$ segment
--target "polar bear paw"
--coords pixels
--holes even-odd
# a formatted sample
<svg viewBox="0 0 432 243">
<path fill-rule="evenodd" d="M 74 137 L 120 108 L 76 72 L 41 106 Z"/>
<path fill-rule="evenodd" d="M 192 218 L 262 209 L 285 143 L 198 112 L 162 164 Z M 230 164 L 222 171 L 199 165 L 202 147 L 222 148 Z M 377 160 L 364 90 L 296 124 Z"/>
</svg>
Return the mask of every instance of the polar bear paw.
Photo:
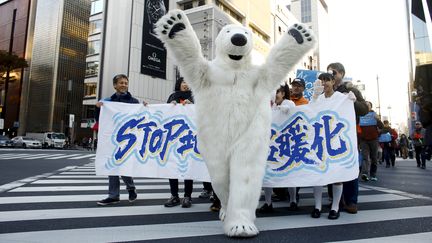
<svg viewBox="0 0 432 243">
<path fill-rule="evenodd" d="M 156 31 L 159 35 L 160 36 L 165 39 L 167 37 L 170 39 L 174 39 L 177 33 L 185 29 L 186 29 L 187 23 L 187 18 L 183 11 L 179 10 L 171 10 L 158 21 L 156 25 Z"/>
<path fill-rule="evenodd" d="M 236 221 L 229 223 L 225 222 L 224 229 L 226 235 L 230 237 L 253 237 L 257 235 L 258 235 L 259 231 L 253 222 L 249 221 L 244 221 L 236 220 Z"/>
<path fill-rule="evenodd" d="M 310 30 L 308 30 L 306 26 L 302 24 L 295 24 L 288 30 L 288 34 L 292 36 L 296 41 L 298 44 L 311 43 L 311 44 L 315 41 L 314 38 L 314 37 Z"/>
</svg>

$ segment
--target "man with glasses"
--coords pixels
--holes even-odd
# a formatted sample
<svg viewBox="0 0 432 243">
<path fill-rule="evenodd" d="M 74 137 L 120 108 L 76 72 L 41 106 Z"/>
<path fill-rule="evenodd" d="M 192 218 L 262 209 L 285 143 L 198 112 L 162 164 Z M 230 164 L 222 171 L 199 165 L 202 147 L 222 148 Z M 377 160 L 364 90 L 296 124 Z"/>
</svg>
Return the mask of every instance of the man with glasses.
<svg viewBox="0 0 432 243">
<path fill-rule="evenodd" d="M 359 124 L 359 117 L 367 114 L 369 110 L 368 106 L 363 97 L 360 91 L 354 87 L 348 85 L 342 81 L 345 75 L 345 67 L 340 63 L 336 62 L 328 65 L 327 67 L 327 71 L 332 73 L 335 79 L 334 90 L 342 93 L 346 93 L 353 92 L 356 97 L 356 101 L 354 102 L 354 106 L 356 118 L 356 123 Z M 349 181 L 343 183 L 343 193 L 342 197 L 341 202 L 344 207 L 345 211 L 349 213 L 356 214 L 358 210 L 357 206 L 358 192 L 358 177 L 355 180 Z M 329 187 L 329 195 L 332 195 L 331 187 Z"/>
<path fill-rule="evenodd" d="M 416 160 L 417 164 L 417 167 L 421 167 L 423 169 L 427 168 L 426 167 L 426 157 L 425 152 L 426 148 L 425 143 L 425 137 L 426 131 L 422 126 L 421 122 L 417 121 L 416 121 L 414 130 L 411 136 L 413 142 L 415 153 Z"/>
</svg>

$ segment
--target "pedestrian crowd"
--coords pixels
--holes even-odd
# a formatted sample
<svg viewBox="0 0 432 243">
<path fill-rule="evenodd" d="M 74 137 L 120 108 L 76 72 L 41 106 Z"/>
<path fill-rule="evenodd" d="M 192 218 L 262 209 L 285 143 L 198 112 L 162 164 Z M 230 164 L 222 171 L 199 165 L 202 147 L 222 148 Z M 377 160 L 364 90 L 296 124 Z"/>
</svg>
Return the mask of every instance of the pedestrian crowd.
<svg viewBox="0 0 432 243">
<path fill-rule="evenodd" d="M 345 75 L 345 67 L 338 62 L 327 65 L 327 71 L 319 75 L 313 86 L 313 94 L 310 101 L 303 96 L 306 86 L 305 80 L 299 77 L 295 78 L 290 82 L 286 82 L 277 89 L 271 103 L 272 109 L 278 109 L 286 113 L 291 109 L 296 106 L 322 102 L 327 99 L 341 99 L 346 96 L 353 101 L 356 119 L 359 160 L 359 177 L 350 181 L 343 181 L 327 185 L 313 186 L 313 193 L 315 201 L 313 209 L 310 214 L 312 218 L 320 218 L 322 210 L 322 202 L 323 186 L 327 186 L 328 197 L 331 202 L 329 208 L 328 219 L 334 220 L 339 218 L 342 210 L 355 215 L 358 211 L 358 201 L 359 179 L 365 182 L 378 181 L 378 165 L 385 163 L 385 168 L 396 167 L 396 157 L 399 156 L 404 159 L 415 158 L 418 167 L 426 170 L 426 161 L 431 159 L 431 147 L 426 144 L 426 131 L 419 120 L 415 122 L 415 126 L 411 135 L 400 134 L 393 128 L 388 120 L 381 120 L 380 114 L 375 113 L 372 102 L 365 101 L 360 91 L 348 82 L 342 82 Z M 258 214 L 266 214 L 274 212 L 272 201 L 289 201 L 289 210 L 294 211 L 298 210 L 299 194 L 300 188 L 263 188 L 264 194 L 264 204 L 256 210 Z M 100 108 L 104 101 L 108 101 L 128 103 L 140 103 L 128 90 L 129 79 L 126 75 L 120 74 L 113 77 L 113 85 L 115 92 L 112 96 L 96 103 L 96 121 L 99 121 Z M 182 199 L 179 195 L 179 180 L 173 177 L 169 182 L 171 195 L 164 204 L 166 208 L 180 205 L 184 208 L 192 207 L 193 180 L 184 180 L 184 194 Z M 194 103 L 193 95 L 185 79 L 179 78 L 176 83 L 173 93 L 169 96 L 167 103 L 174 105 L 186 105 Z M 109 176 L 108 197 L 98 202 L 101 206 L 113 204 L 120 202 L 120 176 Z M 203 182 L 203 189 L 198 198 L 211 200 L 210 210 L 218 212 L 222 206 L 210 182 Z M 137 200 L 137 191 L 132 177 L 121 176 L 129 195 L 129 203 Z M 90 139 L 85 142 L 91 144 Z M 96 149 L 96 140 L 93 146 Z M 143 106 L 148 104 L 144 101 Z"/>
</svg>

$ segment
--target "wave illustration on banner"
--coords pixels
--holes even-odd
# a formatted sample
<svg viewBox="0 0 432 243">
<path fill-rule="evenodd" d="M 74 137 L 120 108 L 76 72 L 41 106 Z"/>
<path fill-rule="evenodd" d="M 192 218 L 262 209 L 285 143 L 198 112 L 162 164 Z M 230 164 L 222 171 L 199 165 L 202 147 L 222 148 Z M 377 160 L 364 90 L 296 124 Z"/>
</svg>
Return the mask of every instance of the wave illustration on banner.
<svg viewBox="0 0 432 243">
<path fill-rule="evenodd" d="M 199 151 L 195 121 L 194 105 L 178 105 L 166 104 L 142 106 L 144 105 L 107 102 L 102 108 L 96 160 L 96 171 L 98 175 L 117 175 L 188 179 L 209 181 L 207 169 Z M 323 185 L 331 183 L 350 180 L 357 177 L 358 171 L 358 157 L 353 104 L 348 100 L 339 101 L 332 101 L 296 107 L 287 113 L 279 110 L 274 110 L 270 143 L 266 172 L 264 179 L 264 186 L 302 186 Z"/>
</svg>

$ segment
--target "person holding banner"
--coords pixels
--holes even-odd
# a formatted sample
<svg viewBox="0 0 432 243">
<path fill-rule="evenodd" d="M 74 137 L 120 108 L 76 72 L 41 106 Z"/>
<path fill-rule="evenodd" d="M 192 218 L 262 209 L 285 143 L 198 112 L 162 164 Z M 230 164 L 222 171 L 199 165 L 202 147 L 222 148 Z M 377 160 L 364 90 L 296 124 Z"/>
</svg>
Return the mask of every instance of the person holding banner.
<svg viewBox="0 0 432 243">
<path fill-rule="evenodd" d="M 290 82 L 291 86 L 289 98 L 296 106 L 309 104 L 309 100 L 304 97 L 304 92 L 306 84 L 303 78 L 298 77 Z M 297 205 L 299 198 L 299 193 L 300 187 L 295 188 L 288 188 L 288 192 L 290 200 L 290 204 L 292 209 L 297 209 Z M 287 198 L 287 188 L 273 188 L 274 195 L 272 201 L 285 201 Z"/>
<path fill-rule="evenodd" d="M 336 99 L 341 98 L 345 95 L 332 89 L 335 83 L 334 76 L 330 73 L 323 73 L 319 75 L 318 80 L 314 84 L 314 93 L 312 98 L 311 103 L 320 102 L 324 102 L 328 99 Z M 342 182 L 332 184 L 333 189 L 332 192 L 332 199 L 333 197 L 330 213 L 329 211 L 328 219 L 338 219 L 340 215 L 339 212 L 339 203 L 342 195 L 343 187 Z M 313 189 L 314 192 L 315 206 L 314 210 L 311 213 L 311 217 L 315 218 L 319 218 L 321 216 L 322 200 L 322 186 L 314 186 Z M 355 96 L 351 91 L 348 94 L 351 100 L 355 100 Z"/>
<path fill-rule="evenodd" d="M 118 102 L 135 104 L 140 102 L 128 92 L 128 83 L 129 81 L 127 76 L 123 74 L 119 74 L 113 77 L 113 86 L 116 92 L 110 97 L 96 103 L 96 109 L 95 118 L 98 123 L 99 119 L 100 109 L 104 101 Z M 119 176 L 109 176 L 109 182 L 108 197 L 96 203 L 99 205 L 102 206 L 113 204 L 120 202 L 120 181 Z M 121 176 L 122 179 L 126 186 L 129 196 L 129 202 L 132 202 L 136 200 L 137 196 L 136 188 L 132 177 L 125 176 Z M 144 105 L 148 104 L 144 102 Z"/>
<path fill-rule="evenodd" d="M 182 204 L 182 208 L 187 208 L 191 207 L 192 203 L 191 195 L 193 190 L 193 180 L 184 180 L 184 197 L 182 201 L 180 200 L 178 192 L 179 189 L 178 184 L 178 179 L 169 179 L 171 196 L 164 204 L 165 207 L 173 207 Z M 176 82 L 175 88 L 173 93 L 168 97 L 167 103 L 171 103 L 175 105 L 178 104 L 186 105 L 187 104 L 193 104 L 194 100 L 193 99 L 192 93 L 188 85 L 181 76 Z"/>
<path fill-rule="evenodd" d="M 289 109 L 295 107 L 295 103 L 290 100 L 290 91 L 289 86 L 286 84 L 282 85 L 277 89 L 275 97 L 275 101 L 272 106 L 272 109 L 278 109 L 282 111 L 287 113 Z M 265 203 L 257 211 L 260 213 L 269 213 L 273 211 L 272 200 L 272 194 L 273 188 L 269 187 L 264 188 L 265 198 Z M 289 188 L 290 200 L 290 208 L 294 210 L 297 209 L 297 206 L 295 194 L 295 188 Z M 279 189 L 287 189 L 285 188 L 276 188 Z"/>
<path fill-rule="evenodd" d="M 355 95 L 354 107 L 356 118 L 356 122 L 359 123 L 359 117 L 367 114 L 369 110 L 367 105 L 360 91 L 351 85 L 343 82 L 343 79 L 345 75 L 345 69 L 343 65 L 338 62 L 334 62 L 336 63 L 331 63 L 327 66 L 327 70 L 333 74 L 335 82 L 333 88 L 334 90 L 344 94 L 351 92 Z M 356 214 L 358 210 L 357 206 L 358 194 L 358 178 L 351 181 L 343 182 L 343 196 L 341 201 L 344 206 L 345 211 L 349 213 Z"/>
</svg>

